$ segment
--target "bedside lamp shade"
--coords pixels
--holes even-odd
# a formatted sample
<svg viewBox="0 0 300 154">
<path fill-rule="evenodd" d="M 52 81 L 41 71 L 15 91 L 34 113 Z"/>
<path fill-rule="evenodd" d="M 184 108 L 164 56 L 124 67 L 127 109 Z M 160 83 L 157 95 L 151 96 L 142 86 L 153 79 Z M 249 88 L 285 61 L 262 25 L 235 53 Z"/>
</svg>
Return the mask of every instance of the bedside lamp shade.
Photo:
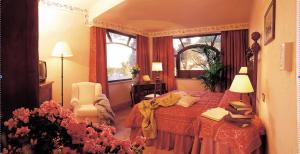
<svg viewBox="0 0 300 154">
<path fill-rule="evenodd" d="M 162 63 L 160 62 L 153 62 L 152 65 L 152 71 L 158 71 L 156 72 L 161 71 L 163 70 L 162 67 Z"/>
<path fill-rule="evenodd" d="M 236 75 L 234 78 L 234 79 L 231 85 L 229 90 L 233 92 L 240 93 L 249 93 L 254 92 L 254 90 L 251 83 L 249 78 L 248 75 Z"/>
<path fill-rule="evenodd" d="M 66 42 L 57 42 L 52 52 L 52 56 L 57 57 L 69 57 L 73 56 L 72 52 L 69 46 Z"/>
<path fill-rule="evenodd" d="M 239 74 L 247 74 L 248 72 L 248 71 L 247 67 L 241 67 L 239 71 Z"/>
</svg>

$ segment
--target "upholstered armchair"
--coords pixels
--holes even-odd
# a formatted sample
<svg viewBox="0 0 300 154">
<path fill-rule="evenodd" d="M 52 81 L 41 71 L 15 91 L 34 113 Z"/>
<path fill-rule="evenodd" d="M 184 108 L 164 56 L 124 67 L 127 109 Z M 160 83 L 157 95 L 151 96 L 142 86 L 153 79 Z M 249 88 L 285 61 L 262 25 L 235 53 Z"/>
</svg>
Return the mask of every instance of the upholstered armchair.
<svg viewBox="0 0 300 154">
<path fill-rule="evenodd" d="M 103 95 L 102 93 L 102 89 L 101 84 L 97 83 L 87 82 L 78 82 L 80 83 L 76 83 L 72 84 L 72 96 L 71 103 L 70 103 L 73 109 L 75 115 L 78 120 L 81 121 L 85 119 L 86 118 L 94 122 L 97 121 L 98 114 L 97 109 L 94 104 L 97 99 Z"/>
</svg>

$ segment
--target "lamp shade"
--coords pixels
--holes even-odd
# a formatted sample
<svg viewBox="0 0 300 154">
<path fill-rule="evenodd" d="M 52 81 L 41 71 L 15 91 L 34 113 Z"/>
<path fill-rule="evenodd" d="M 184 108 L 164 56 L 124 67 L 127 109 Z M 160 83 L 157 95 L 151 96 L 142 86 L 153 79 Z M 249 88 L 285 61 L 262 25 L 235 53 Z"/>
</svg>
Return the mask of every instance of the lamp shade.
<svg viewBox="0 0 300 154">
<path fill-rule="evenodd" d="M 152 65 L 152 71 L 162 71 L 163 70 L 162 67 L 162 62 L 153 62 Z"/>
<path fill-rule="evenodd" d="M 62 42 L 57 42 L 52 52 L 52 56 L 57 57 L 69 57 L 73 56 L 72 52 L 69 46 L 66 42 L 64 42 L 60 41 Z"/>
<path fill-rule="evenodd" d="M 247 74 L 248 72 L 248 71 L 247 67 L 241 67 L 239 71 L 240 74 Z"/>
<path fill-rule="evenodd" d="M 236 75 L 234 78 L 234 79 L 231 85 L 229 90 L 233 92 L 242 93 L 249 93 L 254 92 L 254 90 L 251 83 L 249 78 L 248 75 Z"/>
</svg>

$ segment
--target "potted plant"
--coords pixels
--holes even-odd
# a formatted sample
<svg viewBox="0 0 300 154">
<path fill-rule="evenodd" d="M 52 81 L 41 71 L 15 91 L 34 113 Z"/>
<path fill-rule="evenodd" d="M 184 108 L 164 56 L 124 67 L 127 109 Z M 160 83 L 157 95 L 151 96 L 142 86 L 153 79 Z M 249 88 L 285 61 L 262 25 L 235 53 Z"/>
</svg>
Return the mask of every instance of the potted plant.
<svg viewBox="0 0 300 154">
<path fill-rule="evenodd" d="M 4 122 L 4 132 L 7 136 L 6 143 L 3 147 L 2 154 L 25 153 L 58 153 L 68 153 L 72 154 L 79 153 L 104 153 L 108 154 L 117 153 L 132 153 L 139 154 L 143 152 L 144 138 L 138 137 L 136 141 L 132 142 L 125 140 L 120 140 L 114 137 L 115 129 L 114 127 L 103 125 L 95 125 L 89 122 L 78 123 L 71 111 L 63 108 L 58 103 L 51 101 L 42 103 L 41 108 L 36 108 L 33 110 L 22 108 L 16 109 L 13 113 L 13 117 Z"/>
<path fill-rule="evenodd" d="M 131 67 L 130 71 L 132 75 L 132 79 L 133 79 L 135 83 L 138 82 L 139 77 L 140 67 L 137 65 L 133 65 L 135 66 Z"/>
<path fill-rule="evenodd" d="M 212 46 L 208 45 L 201 45 L 200 48 L 200 50 L 197 50 L 194 52 L 198 52 L 205 56 L 207 60 L 207 64 L 203 64 L 200 66 L 204 69 L 205 73 L 204 74 L 199 76 L 198 79 L 202 80 L 206 88 L 213 92 L 215 92 L 216 91 L 218 86 L 223 83 L 224 79 L 222 74 L 225 67 L 224 66 L 221 61 L 221 55 L 219 50 Z"/>
</svg>

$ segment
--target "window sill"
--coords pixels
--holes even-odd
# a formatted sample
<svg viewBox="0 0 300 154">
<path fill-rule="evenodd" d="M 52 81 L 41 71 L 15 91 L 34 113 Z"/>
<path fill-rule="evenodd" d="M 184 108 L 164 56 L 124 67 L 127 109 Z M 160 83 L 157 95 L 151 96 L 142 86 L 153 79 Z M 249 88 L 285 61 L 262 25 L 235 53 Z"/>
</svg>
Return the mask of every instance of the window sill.
<svg viewBox="0 0 300 154">
<path fill-rule="evenodd" d="M 109 85 L 113 85 L 123 83 L 132 83 L 133 82 L 132 79 L 123 79 L 125 80 L 121 80 L 109 81 L 108 82 Z"/>
</svg>

